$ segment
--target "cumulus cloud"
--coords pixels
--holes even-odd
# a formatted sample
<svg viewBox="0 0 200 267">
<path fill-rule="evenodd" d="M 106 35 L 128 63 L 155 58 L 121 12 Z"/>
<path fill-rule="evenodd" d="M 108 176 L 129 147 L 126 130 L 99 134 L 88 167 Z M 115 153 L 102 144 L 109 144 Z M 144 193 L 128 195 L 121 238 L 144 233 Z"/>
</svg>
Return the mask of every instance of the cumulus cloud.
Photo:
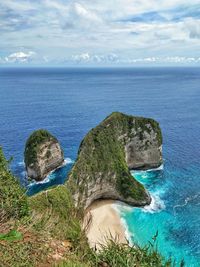
<svg viewBox="0 0 200 267">
<path fill-rule="evenodd" d="M 17 52 L 13 53 L 6 57 L 5 58 L 5 62 L 12 63 L 26 63 L 32 61 L 36 55 L 36 53 L 32 51 L 30 51 L 26 53 L 24 52 Z"/>
<path fill-rule="evenodd" d="M 124 61 L 124 63 L 126 62 L 130 64 L 138 63 L 141 64 L 147 63 L 151 64 L 152 63 L 156 63 L 160 64 L 163 63 L 168 64 L 166 63 L 174 64 L 178 63 L 178 64 L 195 63 L 200 63 L 200 57 L 194 57 L 175 56 L 171 57 L 154 57 L 138 58 L 130 59 L 126 61 Z"/>
<path fill-rule="evenodd" d="M 101 54 L 91 54 L 87 53 L 77 54 L 78 55 L 73 55 L 71 59 L 73 63 L 94 64 L 96 63 L 101 64 L 109 64 L 107 63 L 118 65 L 122 64 L 123 65 L 138 65 L 149 64 L 147 65 L 156 64 L 178 64 L 180 65 L 189 63 L 193 64 L 194 63 L 200 63 L 200 57 L 195 57 L 175 56 L 160 57 L 156 56 L 139 58 L 121 58 L 117 55 L 113 53 L 105 55 Z"/>
<path fill-rule="evenodd" d="M 76 54 L 78 55 L 73 55 L 71 59 L 72 59 L 73 62 L 80 63 L 101 63 L 99 64 L 106 63 L 115 63 L 119 62 L 119 58 L 117 54 L 112 53 L 104 55 L 102 54 L 90 54 L 87 52 L 88 53 Z"/>
<path fill-rule="evenodd" d="M 187 58 L 196 58 L 200 57 L 199 47 L 200 43 L 200 5 L 199 0 L 191 0 L 188 4 L 188 0 L 170 0 L 166 1 L 150 0 L 97 0 L 93 1 L 83 0 L 47 0 L 39 1 L 23 0 L 19 1 L 11 0 L 0 0 L 0 31 L 1 37 L 0 48 L 2 54 L 8 55 L 3 61 L 15 63 L 22 62 L 35 62 L 35 57 L 27 52 L 16 52 L 11 56 L 9 51 L 21 51 L 21 47 L 26 47 L 26 51 L 36 50 L 41 56 L 37 58 L 38 62 L 63 62 L 63 58 L 70 58 L 72 62 L 94 63 L 98 64 L 105 63 L 118 63 L 122 61 L 144 59 L 147 64 L 157 62 L 154 58 L 161 57 L 176 57 L 177 54 Z"/>
</svg>

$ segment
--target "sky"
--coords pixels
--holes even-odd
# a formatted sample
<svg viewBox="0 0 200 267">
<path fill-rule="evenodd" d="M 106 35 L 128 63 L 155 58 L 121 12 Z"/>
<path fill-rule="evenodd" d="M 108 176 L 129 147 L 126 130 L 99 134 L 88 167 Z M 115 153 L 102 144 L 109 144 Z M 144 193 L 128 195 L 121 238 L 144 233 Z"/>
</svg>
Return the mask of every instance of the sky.
<svg viewBox="0 0 200 267">
<path fill-rule="evenodd" d="M 126 65 L 130 66 L 147 65 L 196 65 L 200 66 L 200 0 L 80 0 L 76 1 L 68 0 L 0 0 L 0 65 L 15 65 L 19 66 L 30 65 L 79 65 Z"/>
</svg>

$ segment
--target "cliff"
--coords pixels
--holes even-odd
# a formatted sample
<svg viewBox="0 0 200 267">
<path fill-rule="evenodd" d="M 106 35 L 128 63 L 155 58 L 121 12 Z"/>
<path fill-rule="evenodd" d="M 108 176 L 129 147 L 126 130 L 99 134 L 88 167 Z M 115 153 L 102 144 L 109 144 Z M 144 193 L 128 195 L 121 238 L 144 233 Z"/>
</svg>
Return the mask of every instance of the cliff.
<svg viewBox="0 0 200 267">
<path fill-rule="evenodd" d="M 5 158 L 0 147 L 0 195 L 1 199 L 0 214 L 0 266 L 6 266 L 10 267 L 17 266 L 28 266 L 32 267 L 39 266 L 56 266 L 60 267 L 67 266 L 87 267 L 102 266 L 114 266 L 118 267 L 127 266 L 126 262 L 130 262 L 135 266 L 174 266 L 174 259 L 166 261 L 153 246 L 155 241 L 151 241 L 152 247 L 148 245 L 146 247 L 132 246 L 125 244 L 119 244 L 117 240 L 115 241 L 108 240 L 107 244 L 102 246 L 101 252 L 97 253 L 89 247 L 84 231 L 81 227 L 82 215 L 82 210 L 76 208 L 72 199 L 70 191 L 63 185 L 56 186 L 45 191 L 39 193 L 32 197 L 27 197 L 24 190 L 20 187 L 18 182 L 9 169 L 9 163 Z M 179 266 L 184 266 L 183 262 Z"/>
<path fill-rule="evenodd" d="M 28 139 L 26 143 L 24 155 L 24 159 L 26 167 L 27 174 L 29 178 L 34 179 L 37 181 L 43 180 L 48 173 L 60 166 L 61 166 L 64 161 L 63 151 L 62 150 L 57 139 L 47 131 L 42 129 L 40 130 L 34 131 Z"/>
<path fill-rule="evenodd" d="M 130 262 L 135 266 L 171 266 L 170 261 L 166 262 L 157 251 L 148 246 L 144 249 L 137 246 L 130 247 L 126 244 L 120 244 L 116 241 L 110 241 L 102 247 L 101 253 L 97 253 L 89 247 L 84 231 L 81 227 L 82 212 L 75 207 L 70 193 L 64 185 L 60 185 L 39 193 L 32 197 L 25 196 L 24 191 L 19 184 L 9 169 L 9 165 L 0 147 L 0 195 L 1 199 L 0 212 L 0 266 L 12 267 L 15 266 L 22 267 L 27 266 L 31 267 L 40 266 L 54 266 L 63 267 L 72 266 L 77 267 L 112 266 L 118 267 L 127 266 L 126 262 Z"/>
<path fill-rule="evenodd" d="M 151 199 L 149 194 L 141 184 L 132 177 L 129 169 L 144 169 L 157 167 L 162 164 L 162 135 L 159 125 L 155 120 L 147 118 L 137 117 L 126 115 L 118 112 L 114 112 L 95 128 L 88 133 L 81 143 L 78 154 L 77 160 L 70 173 L 67 183 L 74 197 L 75 203 L 86 208 L 96 199 L 108 199 L 119 200 L 131 205 L 138 206 L 142 206 L 150 203 Z"/>
</svg>

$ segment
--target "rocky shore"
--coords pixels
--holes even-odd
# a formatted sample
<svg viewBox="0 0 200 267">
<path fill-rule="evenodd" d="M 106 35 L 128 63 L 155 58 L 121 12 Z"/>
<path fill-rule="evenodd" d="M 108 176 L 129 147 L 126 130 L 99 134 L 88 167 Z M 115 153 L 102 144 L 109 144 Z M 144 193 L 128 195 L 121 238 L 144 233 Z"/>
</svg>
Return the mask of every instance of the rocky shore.
<svg viewBox="0 0 200 267">
<path fill-rule="evenodd" d="M 63 152 L 57 139 L 47 131 L 42 129 L 36 131 L 31 134 L 26 143 L 24 155 L 25 164 L 28 177 L 37 181 L 41 181 L 52 171 L 61 166 L 64 162 L 64 157 Z"/>
</svg>

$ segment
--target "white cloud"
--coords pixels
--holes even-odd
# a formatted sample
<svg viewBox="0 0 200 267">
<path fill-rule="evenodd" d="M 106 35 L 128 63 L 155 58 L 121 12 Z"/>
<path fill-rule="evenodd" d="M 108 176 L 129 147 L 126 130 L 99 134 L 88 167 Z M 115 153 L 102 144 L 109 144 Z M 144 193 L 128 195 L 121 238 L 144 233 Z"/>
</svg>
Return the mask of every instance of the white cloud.
<svg viewBox="0 0 200 267">
<path fill-rule="evenodd" d="M 200 39 L 200 19 L 196 20 L 198 19 L 196 19 L 189 18 L 184 21 L 184 26 L 189 33 L 189 37 L 193 39 Z"/>
<path fill-rule="evenodd" d="M 144 64 L 149 63 L 147 64 L 155 63 L 162 64 L 160 63 L 171 64 L 179 64 L 196 63 L 200 63 L 200 58 L 196 57 L 187 57 L 181 56 L 183 57 L 177 56 L 173 56 L 175 57 L 155 57 L 137 58 L 127 60 L 123 60 L 123 63 L 134 64 Z"/>
<path fill-rule="evenodd" d="M 92 63 L 90 64 L 97 63 L 101 64 L 104 63 L 117 63 L 119 59 L 118 55 L 114 54 L 115 53 L 105 54 L 107 55 L 99 54 L 90 54 L 87 52 L 88 53 L 76 54 L 78 55 L 73 55 L 71 59 L 75 62 L 78 63 Z"/>
<path fill-rule="evenodd" d="M 36 53 L 32 51 L 30 51 L 26 53 L 24 52 L 19 52 L 13 53 L 6 57 L 5 56 L 5 61 L 9 63 L 23 63 L 30 62 L 35 57 Z"/>
<path fill-rule="evenodd" d="M 72 61 L 76 63 L 92 64 L 96 63 L 103 64 L 108 63 L 116 65 L 121 64 L 135 65 L 142 64 L 163 64 L 161 63 L 168 64 L 179 64 L 196 63 L 200 63 L 200 57 L 194 57 L 174 56 L 162 57 L 156 56 L 140 58 L 119 58 L 119 56 L 113 53 L 105 55 L 101 54 L 97 54 L 81 53 L 83 54 L 73 55 L 72 57 Z"/>
<path fill-rule="evenodd" d="M 91 60 L 91 55 L 90 57 L 89 53 L 84 53 L 77 55 L 73 55 L 72 58 L 73 61 L 78 62 L 87 62 Z"/>
<path fill-rule="evenodd" d="M 91 8 L 89 8 L 86 6 L 77 2 L 73 2 L 68 5 L 67 6 L 66 12 L 64 13 L 60 19 L 60 23 L 63 29 L 68 30 L 79 31 L 80 35 L 82 30 L 92 31 L 98 27 L 102 24 L 102 20 L 100 16 Z"/>
<path fill-rule="evenodd" d="M 200 18 L 197 13 L 200 6 L 199 0 L 191 0 L 189 4 L 187 0 L 108 0 L 95 0 L 91 1 L 85 0 L 47 0 L 39 1 L 23 0 L 19 1 L 11 0 L 0 0 L 0 28 L 1 40 L 0 44 L 1 54 L 2 54 L 10 55 L 0 61 L 15 62 L 45 62 L 51 64 L 54 62 L 62 62 L 64 58 L 69 58 L 75 62 L 95 63 L 97 64 L 114 62 L 118 63 L 121 61 L 144 59 L 146 63 L 151 62 L 157 62 L 154 58 L 160 57 L 165 58 L 170 57 L 172 58 L 178 56 L 188 58 L 196 58 L 200 57 Z M 155 21 L 150 18 L 145 19 L 145 12 L 158 14 L 158 20 L 159 21 Z M 40 56 L 29 55 L 29 51 L 36 50 Z M 21 51 L 21 47 L 26 48 L 21 52 L 17 52 L 10 56 L 11 51 Z M 131 20 L 134 16 L 143 18 L 137 21 Z M 163 15 L 166 20 L 159 20 Z M 189 13 L 189 17 L 184 15 Z"/>
<path fill-rule="evenodd" d="M 78 3 L 75 3 L 74 6 L 75 11 L 77 14 L 78 15 L 86 19 L 93 21 L 100 21 L 100 18 L 93 12 L 87 9 L 82 5 Z"/>
</svg>

